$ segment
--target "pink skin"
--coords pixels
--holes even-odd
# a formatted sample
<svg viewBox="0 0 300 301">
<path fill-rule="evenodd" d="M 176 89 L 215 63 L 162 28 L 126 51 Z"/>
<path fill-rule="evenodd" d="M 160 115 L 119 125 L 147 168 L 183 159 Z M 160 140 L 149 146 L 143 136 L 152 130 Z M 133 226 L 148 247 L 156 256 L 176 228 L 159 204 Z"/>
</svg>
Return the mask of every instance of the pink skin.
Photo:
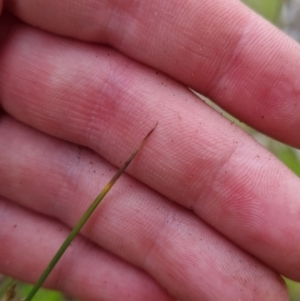
<svg viewBox="0 0 300 301">
<path fill-rule="evenodd" d="M 183 6 L 182 0 L 157 0 L 151 1 L 129 0 L 109 0 L 67 1 L 61 2 L 50 0 L 11 0 L 6 2 L 8 9 L 21 19 L 28 23 L 51 32 L 85 41 L 107 44 L 138 61 L 160 70 L 183 83 L 208 96 L 240 119 L 267 134 L 285 142 L 300 147 L 298 131 L 298 117 L 300 112 L 298 76 L 300 65 L 298 45 L 247 8 L 239 0 L 187 0 Z"/>
<path fill-rule="evenodd" d="M 71 268 L 78 265 L 77 273 L 92 279 L 95 272 L 97 279 L 106 278 L 108 282 L 115 281 L 119 286 L 117 291 L 105 286 L 105 293 L 115 294 L 111 296 L 101 295 L 103 287 L 93 288 L 89 295 L 85 296 L 86 300 L 94 300 L 98 294 L 105 300 L 114 300 L 118 293 L 120 298 L 127 287 L 132 299 L 137 295 L 135 300 L 147 300 L 138 296 L 147 293 L 153 284 L 145 275 L 139 276 L 132 266 L 137 266 L 148 273 L 172 294 L 181 300 L 216 300 L 218 296 L 223 296 L 224 300 L 251 300 L 256 299 L 271 300 L 275 296 L 281 300 L 286 300 L 286 293 L 281 279 L 271 270 L 224 238 L 189 211 L 168 200 L 129 176 L 124 175 L 106 198 L 83 230 L 82 235 L 133 265 L 128 269 L 129 277 L 123 285 L 119 285 L 120 277 L 113 278 L 119 265 L 114 262 L 106 261 L 102 268 L 104 252 L 100 250 L 98 265 L 90 269 L 87 275 L 85 260 L 91 260 L 88 251 L 73 244 L 69 253 L 76 252 L 74 258 L 64 257 L 60 265 L 49 281 L 49 286 L 65 290 L 81 297 L 79 287 L 87 284 L 80 284 L 77 290 L 67 289 L 70 285 L 66 279 L 62 284 L 60 279 L 67 278 Z M 73 226 L 98 192 L 108 181 L 117 169 L 91 151 L 50 137 L 28 128 L 8 117 L 3 117 L 0 129 L 0 135 L 7 142 L 0 147 L 2 172 L 0 178 L 0 189 L 5 196 L 23 206 L 62 221 L 69 226 Z M 18 217 L 10 218 L 15 209 L 20 217 L 22 209 L 13 207 L 4 211 L 4 221 L 1 217 L 3 233 L 1 237 L 2 244 L 1 255 L 7 260 L 0 262 L 0 269 L 16 276 L 26 267 L 11 264 L 20 260 L 20 252 L 24 258 L 24 264 L 32 273 L 27 276 L 32 282 L 41 272 L 62 240 L 62 234 L 56 230 L 64 224 L 52 225 L 50 221 L 34 214 L 34 219 L 30 220 L 30 213 L 26 212 L 26 220 L 22 221 Z M 157 288 L 150 293 L 150 300 L 170 300 Z M 21 243 L 10 234 L 22 235 Z M 35 246 L 47 251 L 38 254 Z M 44 227 L 53 228 L 53 233 L 48 230 L 44 232 Z M 76 283 L 73 272 L 70 281 Z M 106 276 L 109 266 L 113 271 Z M 19 229 L 12 228 L 15 223 Z"/>
<path fill-rule="evenodd" d="M 187 300 L 289 300 L 279 273 L 300 281 L 299 235 L 300 231 L 299 179 L 250 137 L 199 100 L 186 86 L 190 86 L 207 95 L 240 118 L 264 132 L 293 145 L 300 146 L 298 127 L 298 94 L 299 46 L 280 33 L 237 1 L 187 1 L 183 7 L 180 1 L 82 1 L 70 2 L 16 0 L 5 3 L 5 8 L 25 22 L 53 33 L 33 28 L 6 14 L 0 19 L 0 103 L 3 111 L 0 122 L 0 192 L 1 198 L 0 240 L 0 271 L 28 281 L 34 281 L 48 262 L 69 227 L 73 226 L 87 206 L 116 170 L 113 165 L 120 166 L 153 125 L 158 121 L 158 127 L 128 170 L 129 175 L 123 176 L 83 230 L 81 238 L 72 247 L 75 255 L 67 254 L 46 284 L 51 287 L 64 290 L 84 300 Z M 82 282 L 78 275 L 100 281 L 99 286 Z M 99 44 L 89 44 L 85 41 L 109 44 L 112 49 Z M 17 231 L 14 227 L 13 219 L 18 221 Z M 108 279 L 109 285 L 103 285 L 103 278 Z M 76 143 L 88 147 L 79 149 Z M 64 229 L 62 234 L 57 227 Z"/>
<path fill-rule="evenodd" d="M 123 300 L 149 300 L 170 301 L 174 300 L 145 273 L 83 238 L 78 236 L 71 246 L 46 282 L 47 286 L 64 291 L 83 300 L 120 300 L 121 295 Z M 0 266 L 1 272 L 26 281 L 35 282 L 51 258 L 60 246 L 70 230 L 65 224 L 26 209 L 0 197 L 1 218 L 0 222 L 1 230 L 0 237 L 1 241 L 0 248 L 1 259 Z"/>
</svg>

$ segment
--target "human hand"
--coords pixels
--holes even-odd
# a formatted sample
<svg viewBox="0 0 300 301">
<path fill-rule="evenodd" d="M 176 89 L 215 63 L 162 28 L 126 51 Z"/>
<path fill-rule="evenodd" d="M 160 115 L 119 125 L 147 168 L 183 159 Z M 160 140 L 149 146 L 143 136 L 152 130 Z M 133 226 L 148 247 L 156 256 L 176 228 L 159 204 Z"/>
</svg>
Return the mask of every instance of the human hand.
<svg viewBox="0 0 300 301">
<path fill-rule="evenodd" d="M 157 120 L 158 127 L 127 171 L 132 175 L 124 175 L 109 194 L 59 263 L 47 281 L 47 286 L 65 291 L 84 300 L 217 300 L 289 300 L 279 273 L 299 281 L 300 186 L 298 178 L 244 132 L 214 111 L 192 93 L 187 86 L 209 97 L 239 118 L 261 131 L 291 145 L 299 147 L 299 46 L 237 1 L 143 1 L 15 1 L 5 3 L 5 9 L 33 27 L 23 24 L 7 14 L 1 18 L 0 94 L 2 113 L 0 127 L 0 196 L 0 272 L 32 283 L 38 278 L 72 227 L 96 195 L 120 166 Z"/>
</svg>

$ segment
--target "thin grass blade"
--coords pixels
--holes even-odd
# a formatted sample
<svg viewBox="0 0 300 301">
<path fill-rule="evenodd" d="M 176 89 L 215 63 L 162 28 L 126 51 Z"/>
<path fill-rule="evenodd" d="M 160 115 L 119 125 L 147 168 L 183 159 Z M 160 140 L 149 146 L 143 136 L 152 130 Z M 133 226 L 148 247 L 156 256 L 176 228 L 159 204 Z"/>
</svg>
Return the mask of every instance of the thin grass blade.
<svg viewBox="0 0 300 301">
<path fill-rule="evenodd" d="M 119 178 L 124 172 L 141 148 L 147 139 L 152 133 L 156 127 L 157 123 L 145 137 L 137 148 L 133 152 L 128 159 L 113 177 L 103 189 L 90 206 L 82 216 L 78 222 L 68 236 L 55 255 L 41 276 L 28 295 L 23 301 L 31 301 L 34 296 L 43 284 L 57 263 L 71 243 L 94 211 L 102 200 Z"/>
</svg>

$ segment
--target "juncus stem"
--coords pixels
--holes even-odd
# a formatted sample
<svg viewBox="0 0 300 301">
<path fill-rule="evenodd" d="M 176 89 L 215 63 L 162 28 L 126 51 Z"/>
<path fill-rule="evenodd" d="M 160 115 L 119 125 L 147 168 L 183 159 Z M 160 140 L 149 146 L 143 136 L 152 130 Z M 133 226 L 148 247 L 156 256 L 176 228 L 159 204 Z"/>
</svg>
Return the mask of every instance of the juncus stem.
<svg viewBox="0 0 300 301">
<path fill-rule="evenodd" d="M 113 177 L 103 189 L 90 206 L 82 216 L 68 236 L 55 255 L 41 276 L 28 295 L 23 301 L 30 301 L 34 296 L 43 284 L 48 276 L 64 253 L 68 247 L 84 225 L 99 204 L 112 187 L 123 173 L 132 161 L 143 145 L 147 139 L 152 133 L 156 127 L 157 123 L 149 132 L 145 137 L 137 148 L 133 152 L 128 159 Z"/>
</svg>

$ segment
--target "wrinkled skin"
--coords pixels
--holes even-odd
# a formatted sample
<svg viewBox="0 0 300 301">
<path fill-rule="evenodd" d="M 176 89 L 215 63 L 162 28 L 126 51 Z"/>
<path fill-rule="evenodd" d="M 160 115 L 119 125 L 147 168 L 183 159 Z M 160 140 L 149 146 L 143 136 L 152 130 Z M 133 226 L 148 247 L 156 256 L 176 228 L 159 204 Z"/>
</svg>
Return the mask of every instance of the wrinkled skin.
<svg viewBox="0 0 300 301">
<path fill-rule="evenodd" d="M 82 0 L 74 1 L 42 0 L 4 0 L 1 18 L 0 79 L 0 154 L 0 272 L 30 282 L 35 282 L 76 221 L 98 193 L 156 122 L 158 126 L 129 168 L 126 175 L 122 176 L 63 257 L 47 281 L 45 286 L 64 291 L 82 300 L 181 301 L 289 300 L 280 274 L 300 281 L 300 181 L 288 169 L 244 132 L 212 109 L 192 93 L 189 87 L 210 98 L 240 120 L 268 135 L 296 147 L 300 147 L 300 49 L 298 45 L 236 0 L 139 0 Z"/>
</svg>

